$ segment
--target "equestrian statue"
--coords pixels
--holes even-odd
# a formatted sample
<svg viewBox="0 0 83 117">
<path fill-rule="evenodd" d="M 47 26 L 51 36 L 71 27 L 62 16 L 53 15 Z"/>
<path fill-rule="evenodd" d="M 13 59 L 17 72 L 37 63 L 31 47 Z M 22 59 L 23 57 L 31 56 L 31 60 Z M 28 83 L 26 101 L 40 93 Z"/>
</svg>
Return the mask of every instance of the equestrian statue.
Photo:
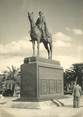
<svg viewBox="0 0 83 117">
<path fill-rule="evenodd" d="M 28 17 L 30 24 L 30 29 L 31 27 L 30 32 L 31 41 L 30 39 L 31 43 L 32 41 L 33 49 L 33 56 L 35 56 L 35 41 L 37 41 L 37 56 L 39 56 L 39 51 L 40 43 L 42 42 L 48 53 L 48 59 L 52 59 L 52 39 L 51 35 L 48 31 L 45 19 L 45 17 L 44 17 L 42 12 L 40 10 L 39 12 L 39 16 L 36 22 L 35 23 L 34 16 L 33 12 L 29 13 L 31 12 L 28 12 Z"/>
</svg>

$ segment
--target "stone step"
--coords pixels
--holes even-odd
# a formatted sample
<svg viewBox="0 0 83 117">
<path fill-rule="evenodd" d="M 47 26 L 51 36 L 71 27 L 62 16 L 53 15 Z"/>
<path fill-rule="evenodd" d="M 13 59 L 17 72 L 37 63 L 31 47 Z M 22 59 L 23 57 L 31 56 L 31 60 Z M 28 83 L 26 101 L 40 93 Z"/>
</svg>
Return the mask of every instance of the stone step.
<svg viewBox="0 0 83 117">
<path fill-rule="evenodd" d="M 57 99 L 51 99 L 52 102 L 58 106 L 64 106 L 64 103 L 63 103 Z"/>
</svg>

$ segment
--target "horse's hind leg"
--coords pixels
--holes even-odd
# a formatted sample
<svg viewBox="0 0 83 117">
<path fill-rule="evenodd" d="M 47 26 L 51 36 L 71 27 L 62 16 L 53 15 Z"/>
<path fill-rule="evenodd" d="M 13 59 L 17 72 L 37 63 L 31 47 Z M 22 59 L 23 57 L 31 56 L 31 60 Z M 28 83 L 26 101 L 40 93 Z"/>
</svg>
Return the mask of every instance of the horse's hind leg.
<svg viewBox="0 0 83 117">
<path fill-rule="evenodd" d="M 52 59 L 52 43 L 49 43 L 50 51 L 50 59 Z"/>
<path fill-rule="evenodd" d="M 48 53 L 48 59 L 50 59 L 50 51 L 49 50 L 48 43 L 43 43 L 45 48 L 46 48 L 46 49 Z"/>
<path fill-rule="evenodd" d="M 37 41 L 37 57 L 39 57 L 39 51 L 40 41 Z"/>
</svg>

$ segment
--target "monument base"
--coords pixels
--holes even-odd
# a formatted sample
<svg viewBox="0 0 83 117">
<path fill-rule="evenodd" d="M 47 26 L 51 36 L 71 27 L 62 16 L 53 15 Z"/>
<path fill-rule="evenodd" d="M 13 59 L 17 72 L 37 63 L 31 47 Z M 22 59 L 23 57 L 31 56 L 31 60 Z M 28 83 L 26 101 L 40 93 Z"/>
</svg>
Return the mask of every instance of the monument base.
<svg viewBox="0 0 83 117">
<path fill-rule="evenodd" d="M 59 62 L 57 61 L 50 60 L 36 57 L 28 57 L 30 58 L 25 58 L 24 63 L 25 64 L 21 65 L 21 98 L 24 98 L 30 100 L 45 100 L 54 99 L 54 98 L 63 96 L 63 71 L 62 67 L 61 67 Z"/>
</svg>

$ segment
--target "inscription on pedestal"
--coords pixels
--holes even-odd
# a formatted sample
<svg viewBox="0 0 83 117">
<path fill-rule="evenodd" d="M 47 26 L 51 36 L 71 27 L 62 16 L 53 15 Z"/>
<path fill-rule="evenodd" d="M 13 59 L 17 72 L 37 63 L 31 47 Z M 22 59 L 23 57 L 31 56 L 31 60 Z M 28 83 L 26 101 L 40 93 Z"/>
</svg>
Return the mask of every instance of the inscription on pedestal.
<svg viewBox="0 0 83 117">
<path fill-rule="evenodd" d="M 45 93 L 45 95 L 52 94 L 58 94 L 62 93 L 62 82 L 63 84 L 62 80 L 57 81 L 59 80 L 55 79 L 57 80 L 44 79 L 41 79 L 40 82 L 39 86 L 40 85 L 39 89 L 40 89 L 39 93 L 40 91 L 40 95 L 44 95 Z"/>
<path fill-rule="evenodd" d="M 43 95 L 55 95 L 62 94 L 63 87 L 62 89 L 63 85 L 63 80 L 62 75 L 63 77 L 63 71 L 62 70 L 51 67 L 47 67 L 43 66 L 45 67 L 39 66 L 39 71 L 38 71 L 40 79 L 39 80 L 40 84 L 39 82 L 39 88 L 40 92 L 39 90 L 40 94 L 38 94 L 42 96 Z"/>
</svg>

